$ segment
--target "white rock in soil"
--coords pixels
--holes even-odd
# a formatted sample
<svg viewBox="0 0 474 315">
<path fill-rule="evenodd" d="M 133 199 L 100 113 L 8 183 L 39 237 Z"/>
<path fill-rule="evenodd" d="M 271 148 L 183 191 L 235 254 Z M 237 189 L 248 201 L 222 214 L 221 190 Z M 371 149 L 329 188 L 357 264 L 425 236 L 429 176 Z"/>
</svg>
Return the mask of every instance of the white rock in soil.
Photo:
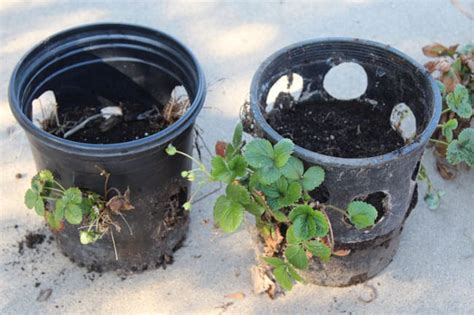
<svg viewBox="0 0 474 315">
<path fill-rule="evenodd" d="M 123 113 L 121 107 L 117 106 L 109 106 L 101 109 L 101 113 L 104 118 L 107 119 L 108 119 L 113 116 L 123 116 Z"/>
<path fill-rule="evenodd" d="M 57 109 L 58 105 L 53 91 L 50 90 L 46 91 L 37 98 L 32 101 L 32 120 L 34 125 L 42 129 L 43 127 L 43 122 L 48 119 L 55 119 L 58 126 L 59 124 L 57 113 Z"/>
<path fill-rule="evenodd" d="M 413 113 L 411 109 L 404 103 L 398 103 L 393 109 L 390 118 L 391 127 L 400 134 L 400 136 L 404 139 L 405 143 L 410 142 L 416 135 L 416 118 Z"/>
</svg>

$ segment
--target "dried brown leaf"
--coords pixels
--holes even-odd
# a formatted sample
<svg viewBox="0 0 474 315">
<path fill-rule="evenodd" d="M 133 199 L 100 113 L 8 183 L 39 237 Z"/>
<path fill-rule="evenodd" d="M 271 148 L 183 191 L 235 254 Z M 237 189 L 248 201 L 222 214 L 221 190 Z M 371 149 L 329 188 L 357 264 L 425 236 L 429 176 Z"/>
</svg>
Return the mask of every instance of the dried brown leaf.
<svg viewBox="0 0 474 315">
<path fill-rule="evenodd" d="M 225 295 L 224 297 L 227 298 L 235 299 L 240 300 L 245 298 L 245 294 L 242 292 L 235 292 L 237 293 L 233 293 Z"/>
<path fill-rule="evenodd" d="M 432 43 L 434 44 L 424 46 L 422 49 L 424 55 L 430 57 L 438 57 L 446 54 L 448 50 L 448 48 L 443 45 L 439 43 Z"/>
<path fill-rule="evenodd" d="M 348 256 L 350 254 L 351 250 L 349 249 L 339 249 L 341 250 L 337 250 L 332 253 L 333 255 L 341 257 Z"/>
<path fill-rule="evenodd" d="M 222 141 L 217 141 L 215 145 L 215 149 L 216 155 L 223 157 L 225 157 L 225 155 L 226 149 L 228 144 L 226 142 Z"/>
</svg>

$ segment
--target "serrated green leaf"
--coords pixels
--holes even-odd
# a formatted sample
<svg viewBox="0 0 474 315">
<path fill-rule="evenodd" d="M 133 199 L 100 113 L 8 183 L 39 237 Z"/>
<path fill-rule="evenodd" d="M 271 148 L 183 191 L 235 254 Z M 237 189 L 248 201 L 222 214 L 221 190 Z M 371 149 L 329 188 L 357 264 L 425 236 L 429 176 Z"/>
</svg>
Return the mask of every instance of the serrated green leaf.
<svg viewBox="0 0 474 315">
<path fill-rule="evenodd" d="M 313 215 L 314 211 L 311 207 L 306 205 L 302 205 L 293 209 L 289 214 L 289 218 L 293 223 L 294 230 L 294 234 L 298 239 L 305 240 L 309 239 L 315 236 L 316 232 L 316 224 L 314 218 L 313 220 Z"/>
<path fill-rule="evenodd" d="M 71 187 L 66 190 L 62 198 L 66 204 L 72 203 L 77 205 L 81 204 L 82 200 L 82 193 L 80 189 L 75 187 Z"/>
<path fill-rule="evenodd" d="M 225 156 L 227 159 L 231 158 L 234 154 L 235 153 L 235 149 L 233 145 L 231 144 L 229 142 L 225 148 Z"/>
<path fill-rule="evenodd" d="M 286 266 L 278 266 L 280 267 L 276 267 L 273 271 L 273 274 L 277 282 L 284 290 L 288 291 L 292 289 L 293 285 L 290 277 L 287 271 L 287 270 Z"/>
<path fill-rule="evenodd" d="M 38 193 L 32 190 L 33 189 L 28 189 L 25 194 L 24 201 L 27 208 L 32 209 L 35 207 L 37 200 L 39 197 Z"/>
<path fill-rule="evenodd" d="M 269 265 L 273 267 L 277 267 L 284 266 L 286 265 L 284 261 L 282 259 L 274 257 L 262 257 L 263 260 Z"/>
<path fill-rule="evenodd" d="M 63 227 L 63 222 L 60 220 L 56 220 L 53 214 L 49 212 L 47 212 L 45 213 L 46 217 L 46 220 L 51 230 L 56 231 L 56 232 L 61 230 Z"/>
<path fill-rule="evenodd" d="M 322 262 L 326 262 L 330 260 L 331 252 L 331 248 L 319 241 L 315 240 L 314 241 L 310 241 L 305 244 L 306 249 L 310 252 L 315 256 L 319 258 Z"/>
<path fill-rule="evenodd" d="M 64 200 L 60 199 L 57 199 L 55 203 L 55 209 L 53 214 L 56 221 L 60 221 L 64 218 L 65 212 L 65 205 Z"/>
<path fill-rule="evenodd" d="M 378 214 L 376 208 L 370 204 L 362 201 L 351 201 L 348 206 L 348 211 L 349 219 L 354 226 L 358 229 L 363 229 L 374 225 L 376 219 Z"/>
<path fill-rule="evenodd" d="M 236 184 L 232 183 L 227 186 L 226 191 L 227 198 L 240 204 L 245 205 L 249 204 L 251 200 L 250 195 L 250 194 L 247 189 L 243 186 L 239 184 Z"/>
<path fill-rule="evenodd" d="M 229 168 L 225 159 L 220 156 L 214 156 L 211 162 L 212 169 L 211 170 L 211 176 L 215 179 L 221 181 L 225 183 L 229 183 L 233 181 L 235 179 L 235 175 Z"/>
<path fill-rule="evenodd" d="M 302 196 L 302 189 L 301 185 L 297 182 L 291 182 L 288 186 L 287 190 L 278 198 L 279 205 L 283 207 L 288 206 L 298 201 Z"/>
<path fill-rule="evenodd" d="M 234 148 L 238 148 L 240 145 L 242 141 L 243 128 L 242 123 L 239 122 L 236 126 L 234 132 L 233 137 L 232 144 Z"/>
<path fill-rule="evenodd" d="M 36 213 L 40 216 L 44 216 L 45 211 L 45 207 L 43 198 L 39 197 L 38 198 L 37 200 L 36 200 L 34 208 Z"/>
<path fill-rule="evenodd" d="M 227 198 L 226 196 L 220 196 L 217 200 L 214 207 L 214 220 L 217 224 L 224 232 L 229 233 L 234 232 L 241 224 L 243 220 L 244 212 L 244 207 L 240 204 Z"/>
<path fill-rule="evenodd" d="M 469 119 L 472 115 L 472 105 L 469 99 L 469 92 L 467 88 L 460 84 L 457 84 L 453 92 L 449 93 L 446 97 L 446 102 L 450 110 L 456 113 L 460 117 L 465 119 Z"/>
<path fill-rule="evenodd" d="M 315 222 L 316 229 L 315 236 L 318 237 L 323 237 L 327 235 L 329 231 L 329 224 L 327 220 L 325 215 L 320 211 L 318 210 L 314 210 L 313 213 L 312 217 Z"/>
<path fill-rule="evenodd" d="M 442 125 L 442 133 L 448 142 L 451 142 L 453 139 L 453 132 L 458 126 L 458 121 L 454 118 L 447 121 L 447 122 Z"/>
<path fill-rule="evenodd" d="M 299 269 L 305 270 L 308 266 L 308 259 L 304 250 L 300 245 L 292 245 L 290 244 L 285 250 L 284 254 L 290 264 L 291 263 L 295 268 Z"/>
<path fill-rule="evenodd" d="M 294 228 L 291 224 L 287 230 L 286 235 L 286 240 L 288 243 L 289 244 L 297 244 L 301 243 L 301 240 L 296 237 L 294 233 Z"/>
<path fill-rule="evenodd" d="M 280 197 L 280 191 L 277 186 L 276 183 L 271 184 L 273 185 L 263 185 L 261 186 L 261 190 L 265 195 L 268 198 L 274 199 Z"/>
<path fill-rule="evenodd" d="M 303 176 L 304 170 L 304 166 L 302 161 L 295 157 L 291 156 L 288 161 L 281 170 L 281 173 L 287 178 L 291 180 L 300 180 Z"/>
<path fill-rule="evenodd" d="M 313 190 L 319 186 L 321 185 L 325 178 L 325 173 L 323 169 L 321 167 L 317 166 L 312 166 L 304 173 L 302 181 L 303 189 L 307 191 L 309 191 Z"/>
<path fill-rule="evenodd" d="M 45 170 L 41 170 L 38 174 L 40 180 L 44 182 L 50 182 L 54 181 L 54 177 L 51 171 L 50 171 L 46 169 Z"/>
<path fill-rule="evenodd" d="M 273 165 L 270 166 L 262 168 L 257 171 L 257 175 L 260 182 L 261 183 L 265 185 L 269 185 L 277 181 L 281 176 L 281 172 Z"/>
<path fill-rule="evenodd" d="M 241 177 L 245 175 L 248 164 L 247 163 L 242 155 L 236 155 L 229 161 L 228 166 L 229 164 L 229 169 L 234 173 L 235 177 Z"/>
<path fill-rule="evenodd" d="M 245 147 L 243 154 L 246 160 L 252 167 L 259 168 L 268 167 L 273 166 L 274 152 L 273 148 L 271 144 L 268 140 L 262 139 L 255 139 L 248 143 Z"/>
<path fill-rule="evenodd" d="M 65 218 L 68 223 L 75 225 L 80 224 L 82 221 L 82 209 L 76 204 L 71 204 L 71 203 L 66 205 L 65 212 Z"/>
<path fill-rule="evenodd" d="M 288 221 L 288 219 L 284 213 L 278 210 L 274 209 L 273 209 L 272 213 L 273 213 L 274 218 L 279 222 L 283 223 Z"/>
<path fill-rule="evenodd" d="M 249 204 L 245 205 L 245 209 L 250 213 L 257 217 L 259 217 L 265 212 L 265 208 L 258 203 L 254 201 L 251 201 Z"/>
<path fill-rule="evenodd" d="M 281 139 L 274 147 L 274 161 L 276 168 L 280 168 L 284 167 L 293 152 L 294 148 L 294 143 L 289 139 Z"/>
<path fill-rule="evenodd" d="M 448 146 L 446 155 L 448 162 L 454 165 L 464 162 L 470 166 L 474 166 L 474 128 L 466 128 L 459 134 L 458 139 L 452 141 Z"/>
</svg>

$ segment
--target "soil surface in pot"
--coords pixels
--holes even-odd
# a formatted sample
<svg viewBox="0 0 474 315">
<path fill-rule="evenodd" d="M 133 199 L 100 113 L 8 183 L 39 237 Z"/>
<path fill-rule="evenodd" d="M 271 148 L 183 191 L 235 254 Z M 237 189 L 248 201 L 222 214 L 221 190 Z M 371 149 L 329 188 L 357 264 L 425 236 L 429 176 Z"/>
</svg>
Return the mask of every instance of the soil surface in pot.
<svg viewBox="0 0 474 315">
<path fill-rule="evenodd" d="M 120 143 L 135 140 L 149 136 L 166 128 L 180 118 L 187 108 L 189 104 L 188 100 L 179 101 L 175 99 L 170 101 L 164 108 L 153 104 L 140 104 L 128 102 L 121 102 L 118 104 L 123 114 L 122 116 L 114 116 L 107 119 L 100 117 L 89 122 L 81 129 L 67 137 L 67 139 L 78 142 L 100 144 Z M 107 106 L 96 106 L 64 104 L 59 104 L 58 109 L 58 116 L 61 127 L 58 127 L 55 122 L 51 121 L 47 124 L 46 131 L 57 136 L 62 137 L 69 131 L 88 118 L 101 113 L 101 109 Z"/>
<path fill-rule="evenodd" d="M 283 137 L 291 139 L 298 145 L 312 151 L 331 156 L 347 158 L 361 158 L 381 155 L 396 150 L 404 145 L 404 141 L 398 133 L 390 127 L 390 111 L 384 111 L 378 110 L 371 104 L 358 101 L 342 102 L 326 102 L 322 103 L 308 102 L 292 103 L 284 100 L 279 96 L 280 100 L 276 100 L 274 109 L 268 115 L 268 123 Z"/>
</svg>

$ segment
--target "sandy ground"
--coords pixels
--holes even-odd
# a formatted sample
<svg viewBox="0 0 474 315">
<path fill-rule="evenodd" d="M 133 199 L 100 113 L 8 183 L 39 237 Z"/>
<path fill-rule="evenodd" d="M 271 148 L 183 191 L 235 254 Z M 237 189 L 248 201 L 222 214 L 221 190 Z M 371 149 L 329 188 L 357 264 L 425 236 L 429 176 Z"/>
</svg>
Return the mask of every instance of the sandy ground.
<svg viewBox="0 0 474 315">
<path fill-rule="evenodd" d="M 0 314 L 66 313 L 113 313 L 117 314 L 174 313 L 218 313 L 235 314 L 292 313 L 359 313 L 382 314 L 419 313 L 474 313 L 474 172 L 464 174 L 454 181 L 445 183 L 435 172 L 431 153 L 426 153 L 425 162 L 436 185 L 447 192 L 438 211 L 429 211 L 421 201 L 405 226 L 398 255 L 387 269 L 368 283 L 376 289 L 378 295 L 372 303 L 363 302 L 372 292 L 367 285 L 359 285 L 342 289 L 299 285 L 284 297 L 272 302 L 267 296 L 257 296 L 252 293 L 249 270 L 253 263 L 254 255 L 249 234 L 244 228 L 232 235 L 221 235 L 207 220 L 211 219 L 212 197 L 196 205 L 193 211 L 190 235 L 183 248 L 176 253 L 176 262 L 168 268 L 122 278 L 113 273 L 99 275 L 75 266 L 59 253 L 54 243 L 43 242 L 36 250 L 25 249 L 23 255 L 18 254 L 18 243 L 28 231 L 46 232 L 41 219 L 23 206 L 23 194 L 35 169 L 25 135 L 13 119 L 7 103 L 8 79 L 15 64 L 27 49 L 47 36 L 68 27 L 90 22 L 115 21 L 141 24 L 162 30 L 182 40 L 196 55 L 204 68 L 209 86 L 206 105 L 197 122 L 204 128 L 207 143 L 227 138 L 238 118 L 239 107 L 247 97 L 251 78 L 258 65 L 272 52 L 291 43 L 315 37 L 346 36 L 376 40 L 394 46 L 422 62 L 421 46 L 434 41 L 452 43 L 472 41 L 474 37 L 474 21 L 465 16 L 448 0 L 375 1 L 368 0 L 324 1 L 304 3 L 283 0 L 272 3 L 205 3 L 98 1 L 36 1 L 26 2 L 1 0 L 0 5 L 0 231 Z M 52 295 L 44 302 L 36 301 L 40 291 L 52 288 Z M 224 296 L 238 292 L 245 293 L 245 298 L 236 300 Z M 472 12 L 474 8 L 468 1 L 456 1 Z M 23 179 L 14 178 L 16 173 L 25 174 Z"/>
</svg>

